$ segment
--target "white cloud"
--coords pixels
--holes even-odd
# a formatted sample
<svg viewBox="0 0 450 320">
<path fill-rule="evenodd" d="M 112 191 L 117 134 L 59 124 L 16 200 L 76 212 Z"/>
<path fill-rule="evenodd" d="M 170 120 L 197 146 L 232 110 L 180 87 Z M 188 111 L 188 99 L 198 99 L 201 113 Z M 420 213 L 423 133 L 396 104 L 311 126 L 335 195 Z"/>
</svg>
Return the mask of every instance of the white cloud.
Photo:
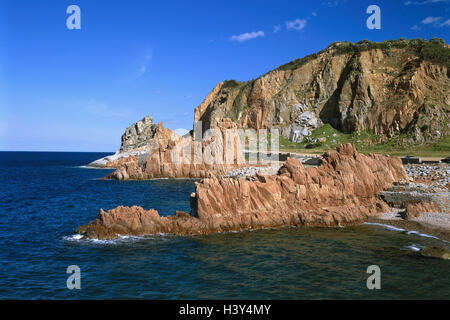
<svg viewBox="0 0 450 320">
<path fill-rule="evenodd" d="M 444 18 L 440 17 L 436 17 L 431 16 L 427 17 L 421 21 L 421 24 L 426 25 L 431 25 L 436 28 L 447 27 L 445 26 L 450 26 L 450 19 L 448 19 L 445 21 L 441 23 L 440 22 Z M 415 25 L 410 29 L 415 30 L 420 30 L 420 27 L 417 25 Z"/>
<path fill-rule="evenodd" d="M 450 27 L 450 19 L 449 19 L 444 22 L 440 24 L 440 27 L 444 27 L 445 26 Z"/>
<path fill-rule="evenodd" d="M 315 16 L 313 17 L 317 16 L 317 13 L 316 12 L 312 12 L 312 16 Z"/>
<path fill-rule="evenodd" d="M 239 35 L 235 35 L 230 38 L 233 41 L 242 42 L 260 37 L 264 37 L 264 35 L 265 35 L 263 31 L 259 31 L 255 32 L 247 32 Z"/>
<path fill-rule="evenodd" d="M 329 2 L 325 2 L 325 5 L 329 7 L 335 7 L 339 5 L 339 1 L 327 1 Z"/>
<path fill-rule="evenodd" d="M 136 79 L 140 77 L 144 74 L 145 74 L 148 69 L 148 66 L 152 58 L 152 53 L 153 53 L 151 48 L 146 48 L 140 60 L 141 60 L 141 62 L 137 72 L 136 73 L 134 77 Z"/>
<path fill-rule="evenodd" d="M 275 26 L 274 27 L 274 31 L 272 32 L 277 33 L 281 30 L 282 26 L 281 25 L 277 25 Z"/>
<path fill-rule="evenodd" d="M 146 71 L 147 70 L 147 66 L 146 65 L 142 65 L 138 71 L 137 77 L 139 77 L 143 75 Z"/>
<path fill-rule="evenodd" d="M 297 19 L 293 21 L 287 21 L 286 24 L 286 28 L 289 29 L 294 29 L 298 31 L 303 30 L 307 23 L 307 20 L 305 19 Z"/>
<path fill-rule="evenodd" d="M 427 4 L 440 3 L 446 2 L 449 0 L 426 0 L 424 1 L 408 1 L 404 2 L 404 5 L 423 5 Z"/>
<path fill-rule="evenodd" d="M 426 17 L 424 20 L 423 19 L 421 23 L 424 24 L 429 24 L 434 23 L 442 19 L 442 17 L 436 17 L 428 16 L 430 17 Z"/>
</svg>

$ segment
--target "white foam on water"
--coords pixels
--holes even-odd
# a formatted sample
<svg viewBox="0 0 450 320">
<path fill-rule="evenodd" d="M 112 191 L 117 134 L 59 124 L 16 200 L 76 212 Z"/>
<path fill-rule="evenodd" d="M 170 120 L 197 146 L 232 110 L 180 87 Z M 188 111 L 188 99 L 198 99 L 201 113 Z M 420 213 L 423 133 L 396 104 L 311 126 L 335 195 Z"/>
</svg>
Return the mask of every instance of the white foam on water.
<svg viewBox="0 0 450 320">
<path fill-rule="evenodd" d="M 64 235 L 63 240 L 70 241 L 75 241 L 79 240 L 83 238 L 83 235 L 77 234 L 75 234 L 71 236 L 65 236 Z"/>
<path fill-rule="evenodd" d="M 385 228 L 393 231 L 397 231 L 402 232 L 407 230 L 400 228 L 399 228 L 389 225 L 385 224 L 375 223 L 366 222 L 362 224 L 371 225 L 375 225 L 385 227 Z"/>
<path fill-rule="evenodd" d="M 418 232 L 414 230 L 408 231 L 404 229 L 395 227 L 390 225 L 385 224 L 375 223 L 366 222 L 362 224 L 371 225 L 375 225 L 385 227 L 385 228 L 393 231 L 404 232 L 409 235 L 416 235 L 422 237 L 430 238 L 438 240 L 442 240 L 437 237 L 430 235 Z M 444 240 L 443 240 L 441 241 L 448 242 Z"/>
<path fill-rule="evenodd" d="M 423 249 L 423 247 L 419 245 L 413 244 L 412 245 L 406 246 L 405 249 L 407 249 L 411 250 L 415 252 L 417 252 Z"/>
<path fill-rule="evenodd" d="M 76 234 L 69 236 L 63 236 L 63 240 L 67 241 L 71 241 L 80 243 L 84 243 L 107 244 L 116 244 L 134 242 L 142 240 L 150 239 L 154 239 L 167 240 L 165 238 L 166 234 L 160 233 L 152 236 L 138 236 L 122 235 L 118 235 L 117 234 L 118 238 L 105 240 L 96 238 L 86 238 L 82 235 Z"/>
<path fill-rule="evenodd" d="M 84 165 L 80 166 L 76 166 L 76 168 L 88 169 L 99 170 L 114 170 L 114 168 L 103 167 L 99 167 Z"/>
<path fill-rule="evenodd" d="M 412 230 L 414 231 L 408 231 L 407 234 L 412 234 L 423 237 L 436 239 L 440 239 L 438 238 L 437 237 L 426 234 L 420 233 L 416 231 Z"/>
</svg>

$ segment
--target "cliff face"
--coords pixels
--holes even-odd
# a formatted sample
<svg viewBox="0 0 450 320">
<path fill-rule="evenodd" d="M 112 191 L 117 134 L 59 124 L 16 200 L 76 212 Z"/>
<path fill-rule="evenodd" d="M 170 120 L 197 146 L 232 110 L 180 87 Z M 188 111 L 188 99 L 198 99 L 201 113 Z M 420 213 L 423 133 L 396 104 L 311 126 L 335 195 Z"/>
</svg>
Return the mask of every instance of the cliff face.
<svg viewBox="0 0 450 320">
<path fill-rule="evenodd" d="M 158 126 L 152 138 L 147 143 L 147 152 L 131 156 L 114 161 L 109 162 L 106 166 L 118 169 L 106 178 L 121 180 L 126 180 L 130 179 L 139 180 L 164 177 L 173 178 L 189 177 L 190 178 L 203 178 L 209 175 L 209 171 L 215 174 L 224 174 L 233 169 L 240 167 L 244 162 L 240 140 L 237 135 L 233 135 L 227 136 L 227 129 L 229 133 L 236 129 L 236 125 L 228 119 L 224 119 L 213 127 L 217 130 L 217 135 L 209 140 L 197 141 L 190 135 L 176 139 L 172 139 L 170 135 L 171 131 L 163 127 L 161 122 Z"/>
<path fill-rule="evenodd" d="M 296 225 L 301 226 L 340 226 L 356 224 L 366 221 L 369 216 L 376 216 L 389 209 L 386 203 L 379 199 L 378 192 L 391 186 L 393 182 L 408 178 L 400 159 L 375 155 L 365 156 L 357 152 L 353 145 L 340 145 L 337 150 L 325 153 L 320 166 L 316 168 L 305 168 L 297 159 L 289 158 L 276 175 L 263 176 L 259 174 L 256 179 L 208 178 L 196 184 L 196 193 L 191 195 L 192 214 L 177 212 L 174 216 L 162 217 L 154 210 L 145 210 L 139 207 L 119 207 L 106 212 L 101 210 L 97 219 L 79 228 L 78 232 L 84 236 L 103 239 L 114 238 L 120 235 L 149 235 L 161 232 L 184 235 L 227 231 Z"/>
<path fill-rule="evenodd" d="M 345 43 L 336 43 L 316 54 L 295 60 L 254 80 L 247 82 L 226 81 L 219 83 L 207 97 L 204 102 L 195 109 L 195 120 L 201 120 L 205 128 L 225 117 L 231 118 L 239 127 L 256 129 L 278 127 L 284 136 L 296 142 L 323 123 L 329 123 L 342 132 L 368 131 L 389 138 L 406 132 L 411 138 L 411 142 L 435 141 L 449 133 L 450 91 L 450 48 L 438 40 L 429 41 L 417 39 L 392 41 L 380 43 L 361 42 L 357 44 Z"/>
</svg>

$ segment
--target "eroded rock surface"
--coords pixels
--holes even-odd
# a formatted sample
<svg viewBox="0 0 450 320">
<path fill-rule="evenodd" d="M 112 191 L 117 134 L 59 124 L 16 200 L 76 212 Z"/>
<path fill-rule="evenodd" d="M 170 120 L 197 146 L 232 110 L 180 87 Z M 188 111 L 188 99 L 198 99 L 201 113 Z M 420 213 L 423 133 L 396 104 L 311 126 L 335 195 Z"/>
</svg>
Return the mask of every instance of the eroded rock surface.
<svg viewBox="0 0 450 320">
<path fill-rule="evenodd" d="M 386 190 L 380 191 L 380 196 L 390 205 L 397 208 L 406 208 L 410 205 L 414 205 L 410 208 L 410 212 L 414 212 L 414 217 L 416 217 L 417 209 L 423 208 L 428 210 L 423 210 L 420 212 L 443 212 L 450 213 L 450 193 L 447 188 L 436 185 L 429 185 L 422 183 L 417 183 L 402 181 L 393 184 L 393 186 Z M 429 204 L 424 207 L 423 205 L 427 203 Z M 412 217 L 410 214 L 406 216 Z M 416 206 L 418 204 L 422 204 L 422 205 Z M 433 211 L 428 211 L 433 209 Z"/>
<path fill-rule="evenodd" d="M 442 210 L 439 205 L 433 202 L 421 201 L 420 202 L 412 203 L 408 203 L 404 212 L 401 217 L 408 220 L 419 217 L 424 213 L 429 212 L 427 213 L 439 212 Z"/>
<path fill-rule="evenodd" d="M 159 149 L 161 145 L 165 145 L 174 144 L 181 139 L 181 137 L 169 129 L 164 127 L 162 122 L 154 125 L 152 118 L 147 116 L 141 120 L 128 127 L 122 137 L 122 141 L 120 149 L 114 154 L 94 161 L 87 165 L 92 167 L 109 168 L 117 168 L 134 161 L 139 158 L 148 157 L 148 155 Z"/>
<path fill-rule="evenodd" d="M 241 167 L 244 163 L 242 148 L 240 142 L 239 136 L 230 134 L 236 129 L 236 125 L 228 119 L 224 119 L 211 128 L 215 130 L 216 136 L 211 138 L 198 141 L 192 136 L 181 137 L 179 140 L 167 139 L 165 135 L 159 136 L 159 132 L 165 132 L 161 129 L 156 132 L 152 140 L 155 145 L 149 153 L 131 157 L 122 160 L 118 163 L 112 163 L 118 169 L 107 177 L 111 179 L 124 180 L 132 179 L 139 180 L 164 177 L 171 178 L 204 178 L 211 174 L 222 175 L 233 169 Z M 198 155 L 202 158 L 197 159 Z"/>
<path fill-rule="evenodd" d="M 146 116 L 126 129 L 125 133 L 121 136 L 121 146 L 118 152 L 125 152 L 147 146 L 153 138 L 157 130 L 158 126 L 153 123 L 152 117 Z"/>
<path fill-rule="evenodd" d="M 78 232 L 88 237 L 105 239 L 127 234 L 138 235 L 150 235 L 162 232 L 181 235 L 204 234 L 215 232 L 287 226 L 342 226 L 362 223 L 372 216 L 379 216 L 381 212 L 389 210 L 389 206 L 378 198 L 378 192 L 391 186 L 393 182 L 408 178 L 399 158 L 374 155 L 365 156 L 357 152 L 352 144 L 338 146 L 337 151 L 324 153 L 320 167 L 314 168 L 305 168 L 300 161 L 290 157 L 276 174 L 271 176 L 257 175 L 250 179 L 217 178 L 213 176 L 196 183 L 196 192 L 191 195 L 191 214 L 181 213 L 168 217 L 160 217 L 155 210 L 145 210 L 139 207 L 119 207 L 106 212 L 101 210 L 97 219 L 85 226 L 80 227 Z"/>
<path fill-rule="evenodd" d="M 219 83 L 195 111 L 195 119 L 203 121 L 206 127 L 227 116 L 237 123 L 239 128 L 280 128 L 283 136 L 294 141 L 299 141 L 322 123 L 329 123 L 335 128 L 343 132 L 349 133 L 367 130 L 386 140 L 411 131 L 404 144 L 436 141 L 450 133 L 448 107 L 450 103 L 450 72 L 448 59 L 432 59 L 424 54 L 433 50 L 449 51 L 445 44 L 434 40 L 411 39 L 376 43 L 365 41 L 354 44 L 346 42 L 334 43 L 320 52 L 291 62 L 248 82 L 226 81 Z"/>
</svg>

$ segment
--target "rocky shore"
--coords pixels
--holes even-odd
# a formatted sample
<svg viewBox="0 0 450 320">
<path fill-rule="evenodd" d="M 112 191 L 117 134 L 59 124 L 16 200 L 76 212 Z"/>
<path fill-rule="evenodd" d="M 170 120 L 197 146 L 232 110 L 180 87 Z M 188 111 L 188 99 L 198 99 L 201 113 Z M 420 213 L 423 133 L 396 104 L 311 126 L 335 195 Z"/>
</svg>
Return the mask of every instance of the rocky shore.
<svg viewBox="0 0 450 320">
<path fill-rule="evenodd" d="M 450 189 L 450 163 L 439 163 L 437 164 L 409 164 L 405 165 L 406 171 L 410 180 L 419 183 L 423 183 L 428 185 L 432 185 L 445 188 Z"/>
<path fill-rule="evenodd" d="M 324 154 L 320 165 L 316 168 L 305 168 L 299 160 L 290 157 L 274 176 L 258 174 L 252 177 L 235 179 L 212 176 L 196 183 L 196 192 L 191 195 L 191 213 L 179 212 L 172 216 L 162 217 L 154 210 L 145 210 L 139 207 L 120 207 L 107 211 L 101 210 L 97 219 L 78 229 L 78 233 L 89 238 L 109 239 L 124 235 L 146 235 L 165 233 L 181 235 L 204 234 L 217 232 L 287 226 L 320 226 L 327 227 L 353 225 L 367 221 L 371 217 L 380 217 L 383 212 L 389 211 L 389 206 L 379 198 L 378 193 L 391 187 L 395 181 L 408 179 L 400 158 L 375 155 L 366 156 L 357 152 L 353 145 L 339 145 L 336 151 L 331 151 Z"/>
<path fill-rule="evenodd" d="M 408 230 L 413 230 L 445 240 L 450 241 L 450 191 L 449 187 L 450 173 L 450 166 L 446 163 L 440 163 L 438 164 L 407 164 L 405 167 L 408 177 L 408 182 L 404 181 L 393 185 L 390 189 L 380 192 L 380 196 L 392 207 L 391 211 L 382 214 L 381 218 L 371 218 L 371 222 L 386 223 L 390 225 Z"/>
</svg>

